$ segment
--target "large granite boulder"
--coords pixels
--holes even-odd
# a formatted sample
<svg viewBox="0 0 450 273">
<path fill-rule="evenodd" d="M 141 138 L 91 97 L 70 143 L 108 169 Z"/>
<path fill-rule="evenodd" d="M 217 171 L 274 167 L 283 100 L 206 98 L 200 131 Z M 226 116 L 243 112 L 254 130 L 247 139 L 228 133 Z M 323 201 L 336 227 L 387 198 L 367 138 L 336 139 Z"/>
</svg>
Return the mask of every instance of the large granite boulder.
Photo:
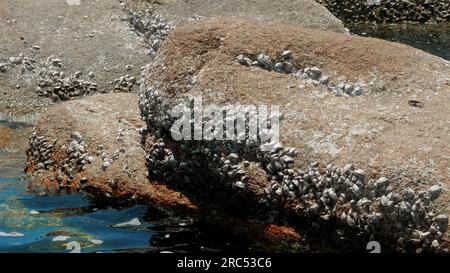
<svg viewBox="0 0 450 273">
<path fill-rule="evenodd" d="M 264 20 L 270 20 L 322 29 L 344 32 L 343 23 L 322 6 L 311 0 L 281 1 L 134 1 L 82 1 L 80 5 L 68 5 L 67 1 L 56 0 L 34 1 L 21 0 L 17 1 L 7 0 L 2 2 L 2 13 L 6 19 L 0 22 L 0 88 L 2 93 L 0 99 L 0 118 L 20 118 L 25 121 L 35 121 L 40 113 L 56 102 L 76 99 L 96 93 L 115 92 L 133 92 L 137 90 L 140 67 L 148 63 L 171 28 L 199 16 L 232 15 Z M 138 34 L 145 38 L 139 40 Z"/>
<path fill-rule="evenodd" d="M 203 206 L 218 207 L 230 215 L 274 223 L 289 223 L 300 229 L 327 235 L 332 240 L 358 247 L 365 246 L 369 240 L 379 240 L 387 248 L 398 251 L 443 250 L 448 222 L 448 195 L 450 155 L 449 134 L 450 64 L 442 59 L 410 47 L 385 41 L 272 23 L 220 18 L 188 24 L 172 31 L 154 62 L 147 69 L 147 79 L 141 86 L 140 107 L 148 128 L 147 161 L 152 178 L 166 183 L 198 200 Z M 175 140 L 172 126 L 177 120 L 172 111 L 180 105 L 189 111 L 196 106 L 191 97 L 201 97 L 203 105 L 279 105 L 282 117 L 279 130 L 281 143 L 268 144 L 260 141 L 185 140 Z M 212 120 L 200 119 L 200 126 L 206 126 Z"/>
<path fill-rule="evenodd" d="M 163 0 L 159 1 L 154 1 L 155 12 L 161 15 L 170 21 L 180 24 L 196 18 L 222 16 L 231 16 L 249 19 L 254 19 L 263 21 L 276 22 L 324 30 L 334 31 L 344 33 L 345 29 L 341 21 L 331 14 L 326 8 L 312 0 L 282 0 L 278 1 L 262 0 L 255 0 L 251 1 L 239 0 L 218 1 L 212 0 L 190 0 L 186 1 L 168 0 Z"/>
</svg>

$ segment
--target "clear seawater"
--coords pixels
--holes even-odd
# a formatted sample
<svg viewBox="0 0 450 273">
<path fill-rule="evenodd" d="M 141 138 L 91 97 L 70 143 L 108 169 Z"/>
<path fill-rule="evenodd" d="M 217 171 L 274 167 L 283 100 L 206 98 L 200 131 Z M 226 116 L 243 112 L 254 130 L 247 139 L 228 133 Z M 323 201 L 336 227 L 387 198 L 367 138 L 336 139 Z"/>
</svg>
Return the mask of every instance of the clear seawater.
<svg viewBox="0 0 450 273">
<path fill-rule="evenodd" d="M 231 247 L 228 238 L 206 231 L 196 223 L 186 219 L 174 219 L 163 216 L 149 206 L 139 205 L 124 207 L 111 207 L 98 205 L 81 194 L 49 196 L 40 195 L 35 192 L 30 192 L 27 187 L 27 180 L 23 173 L 26 158 L 25 153 L 28 138 L 33 128 L 24 125 L 0 122 L 0 126 L 6 126 L 13 129 L 11 137 L 12 141 L 9 146 L 0 150 L 0 234 L 21 233 L 23 237 L 10 237 L 0 236 L 0 252 L 71 252 L 67 247 L 68 243 L 74 241 L 80 244 L 82 253 L 91 252 L 159 252 L 163 251 L 182 252 L 222 251 Z M 114 227 L 114 225 L 132 220 L 137 217 L 143 225 L 128 227 Z M 66 241 L 53 241 L 56 236 L 71 236 Z M 38 211 L 40 214 L 30 214 L 31 211 Z"/>
<path fill-rule="evenodd" d="M 378 38 L 390 41 L 406 44 L 411 46 L 441 57 L 450 61 L 450 23 L 444 24 L 408 24 L 383 24 L 379 25 L 371 24 L 361 24 L 350 27 L 351 32 L 361 36 Z"/>
</svg>

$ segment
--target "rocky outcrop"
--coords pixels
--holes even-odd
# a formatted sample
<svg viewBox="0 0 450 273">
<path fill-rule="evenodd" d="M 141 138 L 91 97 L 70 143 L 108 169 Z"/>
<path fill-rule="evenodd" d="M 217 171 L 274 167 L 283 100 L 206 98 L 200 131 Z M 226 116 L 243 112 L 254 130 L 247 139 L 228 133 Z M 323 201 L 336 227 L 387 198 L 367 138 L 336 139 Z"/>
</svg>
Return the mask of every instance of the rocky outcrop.
<svg viewBox="0 0 450 273">
<path fill-rule="evenodd" d="M 129 94 L 110 94 L 108 95 L 96 95 L 86 99 L 69 102 L 54 107 L 43 115 L 36 126 L 35 131 L 30 138 L 30 145 L 28 151 L 28 165 L 26 171 L 33 174 L 32 188 L 46 193 L 64 191 L 74 192 L 79 191 L 85 192 L 100 200 L 114 202 L 129 202 L 150 203 L 164 210 L 177 211 L 193 211 L 197 208 L 186 198 L 162 185 L 148 182 L 147 173 L 144 161 L 145 154 L 141 146 L 141 131 L 145 125 L 140 121 L 137 107 L 133 107 L 137 100 L 137 95 Z"/>
<path fill-rule="evenodd" d="M 157 1 L 143 1 L 151 3 L 152 12 L 157 14 L 174 25 L 181 25 L 187 22 L 217 16 L 228 16 L 272 22 L 276 22 L 288 24 L 323 30 L 334 31 L 344 33 L 346 31 L 341 21 L 334 16 L 324 7 L 312 0 L 282 0 L 278 1 L 262 0 L 256 1 L 234 0 L 223 1 L 207 0 L 190 0 L 186 1 L 168 0 L 159 0 Z M 134 9 L 138 7 L 142 8 L 141 1 L 134 1 L 129 1 L 129 8 Z"/>
<path fill-rule="evenodd" d="M 117 93 L 113 94 L 95 95 L 75 101 L 67 102 L 54 106 L 40 118 L 30 139 L 30 144 L 27 151 L 28 161 L 26 172 L 31 174 L 30 189 L 47 194 L 66 192 L 79 192 L 86 193 L 99 203 L 122 204 L 145 204 L 157 208 L 164 214 L 175 217 L 191 218 L 215 227 L 219 227 L 258 249 L 270 252 L 297 251 L 308 249 L 301 236 L 292 228 L 279 225 L 269 225 L 260 222 L 243 219 L 234 219 L 203 207 L 199 207 L 194 199 L 161 183 L 148 179 L 148 170 L 145 163 L 145 152 L 141 144 L 141 133 L 145 126 L 144 122 L 140 120 L 138 105 L 138 96 L 134 94 Z"/>
<path fill-rule="evenodd" d="M 61 0 L 45 0 L 38 3 L 27 1 L 16 1 L 8 0 L 3 2 L 0 8 L 5 19 L 0 24 L 0 39 L 5 42 L 1 44 L 0 59 L 0 115 L 14 118 L 21 117 L 25 120 L 34 122 L 39 113 L 56 102 L 76 99 L 96 93 L 117 92 L 137 92 L 139 69 L 150 61 L 158 49 L 162 41 L 171 29 L 188 21 L 210 16 L 225 15 L 280 22 L 320 29 L 327 29 L 339 32 L 346 31 L 341 21 L 335 17 L 325 8 L 312 0 L 280 1 L 211 1 L 207 0 L 181 1 L 166 0 L 162 1 L 85 1 L 80 5 L 72 6 Z M 137 38 L 136 33 L 143 38 L 143 42 Z M 52 16 L 47 15 L 49 10 L 53 10 Z"/>
<path fill-rule="evenodd" d="M 140 41 L 126 23 L 120 20 L 124 13 L 119 1 L 82 1 L 82 5 L 70 6 L 67 1 L 53 0 L 46 0 L 35 2 L 23 0 L 17 1 L 6 0 L 1 2 L 0 9 L 3 18 L 0 23 L 0 39 L 2 43 L 0 47 L 0 113 L 10 117 L 26 117 L 26 120 L 35 121 L 37 115 L 56 102 L 78 98 L 93 94 L 114 91 L 121 78 L 138 77 L 140 73 L 140 67 L 145 65 L 149 60 L 145 44 Z M 126 84 L 120 91 L 130 92 L 130 85 Z M 134 65 L 132 70 L 127 69 L 127 65 Z M 134 91 L 138 89 L 135 82 Z"/>
<path fill-rule="evenodd" d="M 450 21 L 450 2 L 447 0 L 412 0 L 408 1 L 400 0 L 351 0 L 347 1 L 331 0 L 315 0 L 322 4 L 335 15 L 346 23 L 352 24 L 360 22 L 374 22 L 383 23 L 406 22 L 435 23 Z"/>
<path fill-rule="evenodd" d="M 143 40 L 147 46 L 149 55 L 155 56 L 161 45 L 171 30 L 175 27 L 189 22 L 217 16 L 232 16 L 236 18 L 243 18 L 277 22 L 317 29 L 334 31 L 344 33 L 348 32 L 340 20 L 335 17 L 327 10 L 322 6 L 311 0 L 279 1 L 275 2 L 266 0 L 262 1 L 244 1 L 240 0 L 224 1 L 197 0 L 181 1 L 166 0 L 153 2 L 131 0 L 124 7 L 126 14 L 123 19 L 127 21 L 130 26 Z"/>
<path fill-rule="evenodd" d="M 234 217 L 254 219 L 268 223 L 287 223 L 311 234 L 329 234 L 328 240 L 364 248 L 369 240 L 380 240 L 385 248 L 398 251 L 443 251 L 448 223 L 448 199 L 449 133 L 449 110 L 446 105 L 450 98 L 450 64 L 442 59 L 403 45 L 378 40 L 270 23 L 218 18 L 189 24 L 172 31 L 154 62 L 147 70 L 147 80 L 141 85 L 140 108 L 148 127 L 147 160 L 151 176 L 190 196 L 202 205 L 217 208 Z M 172 135 L 173 116 L 172 111 L 177 105 L 194 106 L 190 97 L 201 97 L 204 105 L 278 105 L 281 111 L 280 142 L 268 144 L 258 141 L 189 140 L 176 141 Z M 355 97 L 355 83 L 364 88 Z M 211 120 L 204 119 L 199 122 L 205 127 Z"/>
</svg>

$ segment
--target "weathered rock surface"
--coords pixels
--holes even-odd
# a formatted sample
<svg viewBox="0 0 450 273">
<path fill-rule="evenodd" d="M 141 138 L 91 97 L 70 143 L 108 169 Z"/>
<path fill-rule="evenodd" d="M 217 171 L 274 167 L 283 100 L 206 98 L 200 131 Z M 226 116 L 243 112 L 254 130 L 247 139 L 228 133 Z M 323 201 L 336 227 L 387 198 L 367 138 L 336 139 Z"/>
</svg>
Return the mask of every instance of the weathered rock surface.
<svg viewBox="0 0 450 273">
<path fill-rule="evenodd" d="M 186 1 L 168 0 L 159 0 L 157 1 L 149 1 L 154 8 L 154 11 L 175 24 L 180 25 L 186 22 L 206 17 L 225 16 L 229 16 L 290 24 L 317 29 L 334 31 L 344 33 L 346 31 L 341 21 L 335 17 L 324 7 L 312 0 L 282 0 L 278 1 L 262 0 L 257 1 L 233 0 L 224 1 L 206 0 L 190 0 Z M 131 8 L 133 6 L 140 1 L 130 1 Z"/>
<path fill-rule="evenodd" d="M 219 18 L 189 24 L 173 31 L 161 48 L 160 55 L 148 69 L 147 81 L 141 87 L 140 107 L 150 132 L 159 137 L 155 144 L 154 137 L 147 145 L 147 160 L 152 176 L 212 206 L 221 206 L 228 214 L 265 220 L 270 223 L 304 223 L 315 230 L 332 228 L 334 239 L 351 244 L 366 244 L 367 240 L 375 238 L 398 251 L 442 250 L 442 236 L 447 231 L 448 215 L 448 194 L 450 157 L 449 134 L 450 64 L 442 59 L 403 45 L 383 41 L 270 23 Z M 255 144 L 217 141 L 174 141 L 169 132 L 174 119 L 169 115 L 176 104 L 189 102 L 188 96 L 202 96 L 203 105 L 279 105 L 283 116 L 280 128 L 281 145 L 273 148 L 271 152 L 260 152 Z M 329 76 L 328 82 L 338 85 L 345 81 L 363 84 L 365 92 L 358 96 L 339 96 L 329 91 L 327 86 L 308 82 L 291 74 L 279 73 L 266 68 L 271 62 L 270 58 L 256 56 L 281 56 L 288 49 L 293 57 L 289 62 L 295 70 L 317 66 L 322 73 Z M 433 203 L 436 188 L 428 189 L 437 184 L 444 188 L 437 211 Z M 251 66 L 243 65 L 241 54 L 259 62 Z"/>
<path fill-rule="evenodd" d="M 85 192 L 99 202 L 116 203 L 133 203 L 148 204 L 157 208 L 170 215 L 197 219 L 206 223 L 223 229 L 260 250 L 272 252 L 300 250 L 307 248 L 298 233 L 291 228 L 278 225 L 273 225 L 242 219 L 232 219 L 198 206 L 195 201 L 178 191 L 172 190 L 168 186 L 148 179 L 148 170 L 145 164 L 145 152 L 141 144 L 141 132 L 145 125 L 140 119 L 138 104 L 138 96 L 134 94 L 117 93 L 97 95 L 56 105 L 42 115 L 30 140 L 28 151 L 28 165 L 26 171 L 31 174 L 30 189 L 44 193 L 73 192 Z"/>
<path fill-rule="evenodd" d="M 11 131 L 9 128 L 0 126 L 0 149 L 4 148 L 8 146 L 11 140 Z"/>
<path fill-rule="evenodd" d="M 149 203 L 166 210 L 195 211 L 195 206 L 188 199 L 162 185 L 148 181 L 144 160 L 145 154 L 140 144 L 141 140 L 141 131 L 144 125 L 139 118 L 139 112 L 136 106 L 137 94 L 104 94 L 65 103 L 55 106 L 43 115 L 36 126 L 35 132 L 31 138 L 31 145 L 28 150 L 28 166 L 26 171 L 33 174 L 32 188 L 48 192 L 57 192 L 61 190 L 78 191 L 83 191 L 101 200 Z"/>
<path fill-rule="evenodd" d="M 68 5 L 66 1 L 54 0 L 44 0 L 36 2 L 24 0 L 16 1 L 2 1 L 0 7 L 3 19 L 0 23 L 0 87 L 2 93 L 0 99 L 0 118 L 18 118 L 34 122 L 39 113 L 56 102 L 79 98 L 89 94 L 108 92 L 133 92 L 137 90 L 140 68 L 149 62 L 159 47 L 162 39 L 171 28 L 170 25 L 178 25 L 203 16 L 228 15 L 287 23 L 321 29 L 328 29 L 340 32 L 346 32 L 341 21 L 335 17 L 322 6 L 311 0 L 281 1 L 211 1 L 207 0 L 195 1 L 112 1 L 108 0 L 94 1 L 82 1 L 80 5 Z M 132 28 L 136 30 L 137 34 L 143 36 L 144 40 L 138 39 Z M 44 63 L 51 58 L 50 67 Z M 131 27 L 123 20 L 124 16 Z M 150 20 L 150 16 L 155 16 L 154 20 Z M 146 8 L 153 11 L 145 12 Z M 150 24 L 144 26 L 144 21 Z"/>
<path fill-rule="evenodd" d="M 68 92 L 64 92 L 66 83 L 70 92 L 69 96 L 78 97 L 84 93 L 94 93 L 96 92 L 83 92 L 90 88 L 98 92 L 112 92 L 115 86 L 110 84 L 113 79 L 128 76 L 138 77 L 140 72 L 139 68 L 147 63 L 149 59 L 145 45 L 121 18 L 124 14 L 120 1 L 103 0 L 99 1 L 81 1 L 81 5 L 68 5 L 67 1 L 55 0 L 30 1 L 26 0 L 11 1 L 6 0 L 1 2 L 0 7 L 2 18 L 0 22 L 0 115 L 25 118 L 32 121 L 36 119 L 35 114 L 43 111 L 53 104 L 55 92 L 64 101 Z M 51 55 L 55 61 L 50 75 L 40 75 L 41 63 L 46 61 Z M 95 85 L 74 84 L 73 77 L 78 72 L 84 73 L 80 78 Z M 125 68 L 130 64 L 134 65 L 137 69 L 130 71 Z M 13 66 L 9 65 L 11 57 L 17 63 Z M 59 79 L 67 79 L 61 83 Z M 88 76 L 93 71 L 93 77 Z M 1 64 L 8 64 L 4 68 Z"/>
</svg>

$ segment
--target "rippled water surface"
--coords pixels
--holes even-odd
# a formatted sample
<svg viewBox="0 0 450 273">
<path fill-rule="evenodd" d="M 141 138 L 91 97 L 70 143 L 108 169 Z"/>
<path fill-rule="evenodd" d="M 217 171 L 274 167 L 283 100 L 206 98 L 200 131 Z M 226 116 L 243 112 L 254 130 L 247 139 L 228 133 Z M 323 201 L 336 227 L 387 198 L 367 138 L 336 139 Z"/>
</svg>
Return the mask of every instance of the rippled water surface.
<svg viewBox="0 0 450 273">
<path fill-rule="evenodd" d="M 383 25 L 361 24 L 351 28 L 351 32 L 363 36 L 378 38 L 390 41 L 402 43 L 428 52 L 441 57 L 450 61 L 450 24 L 427 25 L 419 24 L 397 24 Z"/>
<path fill-rule="evenodd" d="M 149 243 L 153 235 L 150 224 L 144 224 L 140 226 L 131 228 L 116 228 L 112 225 L 128 221 L 134 218 L 143 218 L 147 211 L 146 206 L 137 206 L 125 209 L 109 208 L 99 209 L 83 196 L 77 195 L 41 196 L 27 190 L 27 184 L 22 172 L 25 161 L 25 152 L 28 136 L 31 132 L 31 128 L 24 125 L 2 123 L 0 126 L 8 128 L 8 138 L 10 142 L 6 147 L 0 150 L 0 252 L 69 252 L 65 245 L 72 241 L 79 242 L 82 252 L 108 251 L 134 249 L 142 249 L 149 248 Z M 52 241 L 58 236 L 68 236 L 65 241 Z"/>
<path fill-rule="evenodd" d="M 95 204 L 82 195 L 41 196 L 27 190 L 27 183 L 23 173 L 27 140 L 32 128 L 20 124 L 0 123 L 1 127 L 9 129 L 7 134 L 4 129 L 0 131 L 9 136 L 2 138 L 10 140 L 6 147 L 0 149 L 0 252 L 70 252 L 78 247 L 68 249 L 68 243 L 75 241 L 79 244 L 82 252 L 116 252 L 120 251 L 133 252 L 159 252 L 164 251 L 183 252 L 222 251 L 231 247 L 226 237 L 216 236 L 203 230 L 199 225 L 186 219 L 177 219 L 165 218 L 148 206 L 139 205 L 123 208 L 104 207 Z M 137 217 L 142 224 L 138 226 L 115 227 L 116 224 L 127 222 Z"/>
</svg>

